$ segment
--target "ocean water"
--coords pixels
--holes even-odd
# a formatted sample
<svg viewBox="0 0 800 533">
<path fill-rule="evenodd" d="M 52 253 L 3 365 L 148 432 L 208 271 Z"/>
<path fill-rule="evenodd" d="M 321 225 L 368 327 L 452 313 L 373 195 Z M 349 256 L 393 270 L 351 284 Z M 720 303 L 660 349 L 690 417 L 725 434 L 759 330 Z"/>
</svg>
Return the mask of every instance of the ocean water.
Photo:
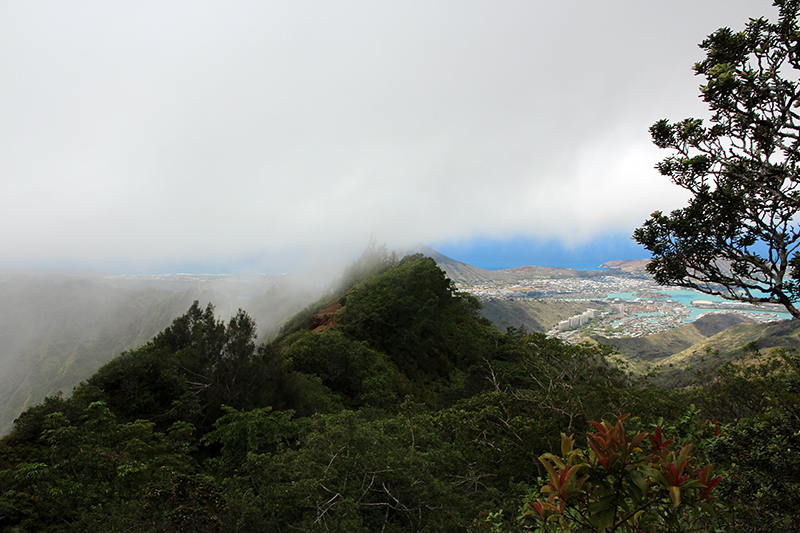
<svg viewBox="0 0 800 533">
<path fill-rule="evenodd" d="M 671 299 L 680 303 L 689 308 L 690 312 L 684 321 L 689 322 L 695 321 L 702 314 L 715 311 L 714 310 L 705 308 L 697 308 L 692 305 L 693 301 L 701 300 L 717 302 L 722 302 L 729 301 L 717 296 L 706 295 L 697 291 L 676 288 L 664 287 L 660 287 L 658 291 L 668 296 L 667 299 Z M 615 298 L 619 298 L 623 300 L 630 300 L 637 297 L 632 292 L 622 292 L 620 293 L 608 293 L 607 299 L 612 300 Z M 787 312 L 778 312 L 779 319 L 788 319 L 792 316 Z M 752 313 L 757 315 L 765 312 L 772 313 L 775 311 L 743 311 L 748 313 Z"/>
</svg>

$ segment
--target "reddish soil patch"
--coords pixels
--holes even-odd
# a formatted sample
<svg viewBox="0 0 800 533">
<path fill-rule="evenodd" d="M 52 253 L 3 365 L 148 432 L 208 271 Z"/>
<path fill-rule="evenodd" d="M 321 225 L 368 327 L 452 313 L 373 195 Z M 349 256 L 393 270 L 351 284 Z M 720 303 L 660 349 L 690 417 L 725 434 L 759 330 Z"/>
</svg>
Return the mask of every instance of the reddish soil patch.
<svg viewBox="0 0 800 533">
<path fill-rule="evenodd" d="M 336 300 L 323 309 L 318 311 L 312 315 L 310 322 L 310 328 L 313 333 L 318 333 L 335 325 L 335 321 L 334 320 L 336 312 L 343 307 L 341 299 Z"/>
</svg>

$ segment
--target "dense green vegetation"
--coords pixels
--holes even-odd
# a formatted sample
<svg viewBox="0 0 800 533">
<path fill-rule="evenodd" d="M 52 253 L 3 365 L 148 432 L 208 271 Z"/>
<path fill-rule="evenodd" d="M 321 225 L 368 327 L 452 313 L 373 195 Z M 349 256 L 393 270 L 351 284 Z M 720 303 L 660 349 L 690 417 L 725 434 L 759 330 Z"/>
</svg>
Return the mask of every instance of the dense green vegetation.
<svg viewBox="0 0 800 533">
<path fill-rule="evenodd" d="M 513 327 L 502 333 L 481 317 L 478 300 L 458 292 L 432 259 L 416 255 L 399 259 L 373 244 L 347 271 L 337 291 L 289 320 L 273 342 L 256 344 L 256 323 L 242 310 L 225 322 L 197 302 L 148 342 L 107 362 L 67 398 L 57 393 L 24 411 L 0 443 L 0 532 L 42 532 L 261 531 L 418 532 L 603 532 L 800 531 L 800 355 L 786 348 L 748 343 L 741 359 L 699 374 L 692 386 L 682 390 L 656 388 L 626 372 L 608 345 L 570 345 Z M 715 125 L 706 130 L 699 121 L 659 122 L 652 131 L 657 145 L 677 151 L 660 169 L 696 195 L 688 207 L 666 217 L 657 212 L 635 236 L 657 255 L 650 269 L 658 281 L 718 291 L 718 287 L 761 289 L 795 313 L 793 297 L 798 296 L 796 134 L 797 82 L 780 78 L 790 68 L 798 69 L 798 0 L 775 0 L 782 13 L 779 25 L 753 19 L 743 34 L 721 29 L 702 44 L 710 56 L 695 69 L 708 77 L 703 96 L 715 113 Z M 147 324 L 141 320 L 118 334 L 137 339 Z M 759 241 L 768 245 L 770 257 L 764 262 L 752 250 Z M 751 149 L 726 151 L 725 138 Z M 106 329 L 86 345 L 105 346 Z M 11 328 L 5 315 L 0 317 L 0 339 Z M 74 302 L 76 324 L 81 325 L 80 302 Z M 747 284 L 753 275 L 770 286 Z M 795 337 L 793 324 L 779 326 Z M 72 351 L 66 360 L 82 360 Z"/>
<path fill-rule="evenodd" d="M 143 279 L 136 277 L 110 278 L 90 272 L 74 272 L 69 275 L 57 272 L 2 271 L 0 275 L 0 364 L 3 370 L 0 377 L 0 436 L 10 431 L 14 420 L 26 408 L 61 390 L 70 391 L 113 357 L 144 344 L 181 314 L 196 300 L 202 303 L 215 302 L 217 315 L 231 317 L 241 305 L 257 323 L 259 340 L 269 340 L 276 336 L 283 321 L 304 308 L 324 292 L 324 287 L 313 278 L 282 277 L 250 283 L 225 280 L 209 285 L 197 280 Z"/>
<path fill-rule="evenodd" d="M 602 530 L 612 509 L 629 508 L 647 494 L 657 498 L 637 520 L 676 531 L 793 530 L 800 491 L 797 460 L 791 450 L 798 446 L 798 357 L 782 351 L 766 359 L 755 350 L 748 365 L 728 365 L 716 379 L 704 375 L 699 392 L 678 392 L 647 387 L 614 365 L 612 350 L 602 346 L 573 346 L 515 329 L 502 334 L 481 317 L 476 299 L 457 292 L 433 260 L 416 255 L 399 260 L 374 247 L 350 273 L 350 285 L 291 320 L 274 342 L 257 345 L 254 322 L 242 311 L 225 323 L 197 303 L 149 342 L 110 361 L 66 398 L 56 394 L 24 412 L 0 444 L 0 531 L 441 531 Z M 630 412 L 625 424 L 631 434 L 663 434 L 664 468 L 681 461 L 694 484 L 673 488 L 657 480 L 654 458 L 640 463 L 613 499 L 605 497 L 602 453 L 587 449 L 573 455 L 573 476 L 561 476 L 556 458 L 564 451 L 561 433 L 572 434 L 576 451 L 595 428 L 589 421 L 615 420 Z M 541 520 L 533 503 L 547 503 L 549 495 L 538 490 L 555 472 L 565 485 L 591 474 L 568 504 L 582 500 L 597 517 L 580 523 Z M 720 485 L 703 493 L 700 470 L 710 461 Z M 680 457 L 681 447 L 667 452 L 666 438 L 693 443 L 693 452 Z M 646 440 L 631 454 L 651 458 Z M 645 490 L 632 495 L 623 491 L 642 482 Z M 319 328 L 322 309 L 336 309 Z M 675 490 L 684 495 L 681 507 L 673 508 Z"/>
<path fill-rule="evenodd" d="M 30 276 L 19 276 L 0 282 L 0 360 L 3 370 L 0 380 L 0 434 L 8 433 L 14 420 L 27 407 L 60 390 L 70 390 L 106 362 L 124 350 L 140 346 L 169 324 L 173 318 L 184 312 L 193 300 L 200 298 L 197 292 L 163 292 L 151 290 L 131 291 L 113 287 L 88 279 L 52 279 Z"/>
</svg>

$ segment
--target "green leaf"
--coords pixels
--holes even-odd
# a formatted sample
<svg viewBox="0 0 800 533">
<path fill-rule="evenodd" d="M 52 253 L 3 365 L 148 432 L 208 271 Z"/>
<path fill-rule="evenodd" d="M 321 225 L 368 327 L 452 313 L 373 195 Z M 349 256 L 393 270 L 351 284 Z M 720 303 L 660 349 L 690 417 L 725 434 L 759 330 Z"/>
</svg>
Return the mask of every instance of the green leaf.
<svg viewBox="0 0 800 533">
<path fill-rule="evenodd" d="M 589 512 L 593 513 L 597 513 L 602 511 L 606 509 L 611 505 L 617 495 L 613 493 L 602 497 L 598 500 L 588 505 Z"/>
<path fill-rule="evenodd" d="M 644 494 L 648 492 L 649 487 L 646 479 L 644 475 L 638 470 L 634 470 L 629 473 L 629 477 L 635 487 L 639 490 L 640 494 Z"/>
<path fill-rule="evenodd" d="M 681 498 L 680 487 L 676 486 L 669 486 L 668 489 L 670 493 L 670 497 L 672 501 L 673 508 L 679 507 L 681 502 Z"/>
</svg>

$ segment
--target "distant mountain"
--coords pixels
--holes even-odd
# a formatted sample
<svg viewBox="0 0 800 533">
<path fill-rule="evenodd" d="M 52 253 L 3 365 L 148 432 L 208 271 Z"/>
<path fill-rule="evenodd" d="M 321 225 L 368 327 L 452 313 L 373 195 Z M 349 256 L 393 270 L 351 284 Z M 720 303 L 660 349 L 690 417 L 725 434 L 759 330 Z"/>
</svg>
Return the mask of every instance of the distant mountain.
<svg viewBox="0 0 800 533">
<path fill-rule="evenodd" d="M 450 279 L 457 283 L 472 284 L 484 282 L 513 282 L 524 279 L 539 278 L 565 278 L 588 277 L 611 275 L 640 275 L 645 274 L 644 267 L 636 266 L 646 264 L 647 260 L 627 261 L 612 261 L 600 266 L 608 270 L 600 270 L 584 271 L 558 267 L 545 267 L 530 265 L 498 270 L 488 270 L 477 267 L 455 260 L 444 255 L 426 245 L 420 243 L 415 245 L 395 250 L 399 257 L 410 254 L 421 253 L 425 256 L 433 258 Z"/>
<path fill-rule="evenodd" d="M 601 268 L 614 269 L 624 272 L 640 274 L 646 273 L 646 265 L 651 261 L 648 259 L 639 259 L 635 260 L 615 260 L 606 262 L 600 265 Z"/>
<path fill-rule="evenodd" d="M 610 275 L 625 275 L 624 271 L 618 269 L 604 270 L 591 270 L 587 271 L 558 267 L 545 267 L 530 265 L 495 271 L 506 275 L 515 280 L 537 278 L 581 278 Z"/>
<path fill-rule="evenodd" d="M 416 253 L 420 253 L 435 260 L 437 264 L 445 273 L 447 277 L 457 283 L 471 283 L 505 281 L 513 281 L 515 278 L 510 274 L 503 271 L 490 271 L 461 262 L 448 257 L 442 254 L 430 247 L 421 243 L 411 246 L 395 250 L 396 255 L 400 258 L 406 255 L 412 255 Z"/>
</svg>

